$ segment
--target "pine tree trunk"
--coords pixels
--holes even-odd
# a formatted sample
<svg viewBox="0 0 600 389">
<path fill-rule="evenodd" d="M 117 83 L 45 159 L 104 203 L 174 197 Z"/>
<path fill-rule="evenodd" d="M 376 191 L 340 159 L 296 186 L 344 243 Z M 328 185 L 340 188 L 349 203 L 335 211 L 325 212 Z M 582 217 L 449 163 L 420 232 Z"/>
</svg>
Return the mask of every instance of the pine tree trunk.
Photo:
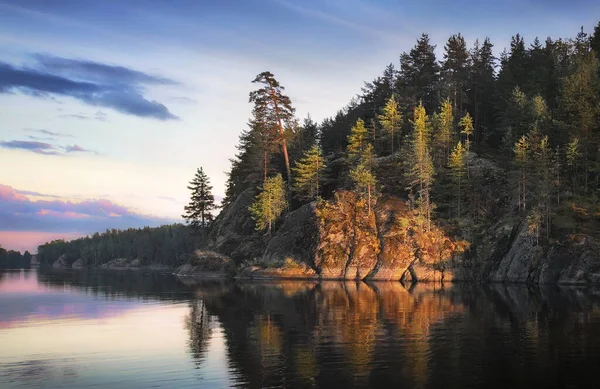
<svg viewBox="0 0 600 389">
<path fill-rule="evenodd" d="M 271 94 L 273 97 L 273 101 L 279 129 L 279 131 L 281 138 L 282 146 L 284 157 L 286 167 L 286 171 L 288 180 L 288 186 L 291 194 L 291 171 L 288 153 L 287 147 L 287 143 L 281 119 L 279 112 L 279 108 L 275 96 L 275 92 L 271 86 Z"/>
</svg>

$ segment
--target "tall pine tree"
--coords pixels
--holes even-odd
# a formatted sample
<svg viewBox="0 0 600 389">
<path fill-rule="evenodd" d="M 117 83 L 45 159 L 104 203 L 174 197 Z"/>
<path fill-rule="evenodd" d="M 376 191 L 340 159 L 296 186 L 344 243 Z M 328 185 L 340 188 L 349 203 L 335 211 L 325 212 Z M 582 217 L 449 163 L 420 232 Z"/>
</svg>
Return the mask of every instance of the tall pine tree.
<svg viewBox="0 0 600 389">
<path fill-rule="evenodd" d="M 279 135 L 279 139 L 284 157 L 288 181 L 288 185 L 291 185 L 291 170 L 286 137 L 284 125 L 291 122 L 294 118 L 295 109 L 292 106 L 291 100 L 287 95 L 283 94 L 284 88 L 275 78 L 271 72 L 267 71 L 259 74 L 252 82 L 257 83 L 263 86 L 249 94 L 249 101 L 255 104 L 253 112 L 258 117 L 267 125 L 273 125 L 278 129 Z"/>
</svg>

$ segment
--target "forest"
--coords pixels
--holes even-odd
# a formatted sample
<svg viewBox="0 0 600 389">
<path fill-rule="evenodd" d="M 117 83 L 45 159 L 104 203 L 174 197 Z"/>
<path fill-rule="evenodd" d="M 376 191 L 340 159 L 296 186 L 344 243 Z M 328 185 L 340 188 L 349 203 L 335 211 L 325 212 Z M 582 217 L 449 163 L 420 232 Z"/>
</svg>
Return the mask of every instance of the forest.
<svg viewBox="0 0 600 389">
<path fill-rule="evenodd" d="M 597 217 L 600 213 L 597 201 L 600 188 L 600 22 L 591 34 L 582 29 L 572 38 L 525 41 L 519 33 L 513 36 L 508 47 L 496 59 L 493 44 L 488 37 L 468 45 L 461 34 L 452 35 L 443 46 L 443 58 L 437 58 L 429 36 L 423 33 L 411 50 L 400 55 L 398 64 L 389 64 L 380 76 L 363 86 L 360 93 L 345 107 L 318 125 L 309 116 L 300 123 L 295 116 L 295 110 L 283 87 L 271 72 L 263 72 L 252 82 L 260 86 L 249 95 L 254 107 L 248 128 L 242 132 L 228 177 L 224 206 L 231 205 L 246 189 L 261 188 L 251 209 L 258 230 L 269 232 L 284 213 L 316 199 L 329 199 L 336 190 L 351 190 L 361 195 L 369 209 L 381 194 L 388 194 L 407 199 L 428 231 L 434 218 L 440 223 L 456 225 L 463 236 L 468 236 L 479 222 L 493 217 L 499 205 L 490 203 L 496 190 L 510 192 L 508 204 L 502 204 L 504 211 L 526 221 L 538 245 L 552 241 L 552 226 L 597 231 Z M 494 177 L 482 177 L 476 170 L 488 162 L 508 173 L 507 188 L 494 187 Z"/>
<path fill-rule="evenodd" d="M 8 250 L 4 249 L 0 245 L 0 269 L 26 269 L 30 268 L 31 261 L 32 255 L 26 250 L 22 255 L 20 251 Z"/>
<path fill-rule="evenodd" d="M 140 229 L 110 230 L 70 241 L 56 240 L 45 244 L 38 247 L 37 258 L 41 266 L 51 266 L 61 255 L 65 255 L 67 263 L 70 264 L 79 259 L 83 260 L 83 267 L 96 267 L 118 258 L 140 258 L 142 265 L 155 265 L 176 266 L 185 262 L 185 255 L 193 251 L 197 244 L 197 237 L 193 235 L 190 228 L 182 224 L 174 224 L 153 228 L 147 227 Z"/>
</svg>

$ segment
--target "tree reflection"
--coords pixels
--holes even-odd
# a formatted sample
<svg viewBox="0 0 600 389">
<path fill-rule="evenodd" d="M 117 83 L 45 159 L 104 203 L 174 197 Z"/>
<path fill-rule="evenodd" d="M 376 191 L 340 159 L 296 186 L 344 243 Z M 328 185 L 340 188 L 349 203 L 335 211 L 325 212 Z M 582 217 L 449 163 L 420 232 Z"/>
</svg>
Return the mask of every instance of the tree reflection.
<svg viewBox="0 0 600 389">
<path fill-rule="evenodd" d="M 535 386 L 536 381 L 552 388 L 557 376 L 542 366 L 551 366 L 560 370 L 568 352 L 590 357 L 598 363 L 600 340 L 596 335 L 600 329 L 600 311 L 595 297 L 557 289 L 530 291 L 526 288 L 501 286 L 481 287 L 426 285 L 420 284 L 406 288 L 401 283 L 309 282 L 274 282 L 270 283 L 239 283 L 199 286 L 190 312 L 197 324 L 190 333 L 193 357 L 199 362 L 206 359 L 206 344 L 210 331 L 210 317 L 218 319 L 226 339 L 229 370 L 234 373 L 237 385 L 250 388 L 273 387 L 443 387 L 495 386 L 499 382 L 526 382 Z M 572 385 L 584 381 L 580 376 L 570 375 Z M 583 367 L 570 366 L 568 370 L 584 372 Z M 576 332 L 568 337 L 562 332 L 566 329 Z"/>
</svg>

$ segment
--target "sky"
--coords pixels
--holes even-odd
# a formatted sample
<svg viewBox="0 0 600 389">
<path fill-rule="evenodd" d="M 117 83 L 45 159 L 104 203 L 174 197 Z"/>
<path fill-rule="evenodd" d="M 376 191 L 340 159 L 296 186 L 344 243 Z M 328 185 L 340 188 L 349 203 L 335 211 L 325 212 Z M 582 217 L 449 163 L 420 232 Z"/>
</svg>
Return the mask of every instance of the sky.
<svg viewBox="0 0 600 389">
<path fill-rule="evenodd" d="M 313 0 L 106 0 L 102 1 L 54 0 L 0 0 L 0 246 L 11 249 L 35 251 L 38 244 L 57 238 L 69 239 L 109 228 L 152 226 L 179 221 L 189 195 L 186 185 L 201 166 L 213 182 L 215 198 L 223 198 L 229 159 L 234 155 L 239 133 L 245 128 L 251 109 L 247 94 L 253 89 L 252 78 L 268 69 L 285 86 L 300 119 L 309 114 L 318 121 L 333 115 L 358 93 L 362 84 L 380 75 L 388 63 L 398 64 L 398 56 L 412 47 L 421 33 L 428 32 L 441 60 L 444 41 L 452 34 L 462 32 L 470 46 L 476 38 L 490 37 L 497 54 L 507 47 L 512 35 L 520 32 L 529 44 L 535 37 L 574 37 L 582 25 L 589 32 L 600 19 L 600 2 L 589 0 L 572 1 L 544 0 L 471 1 Z"/>
</svg>

